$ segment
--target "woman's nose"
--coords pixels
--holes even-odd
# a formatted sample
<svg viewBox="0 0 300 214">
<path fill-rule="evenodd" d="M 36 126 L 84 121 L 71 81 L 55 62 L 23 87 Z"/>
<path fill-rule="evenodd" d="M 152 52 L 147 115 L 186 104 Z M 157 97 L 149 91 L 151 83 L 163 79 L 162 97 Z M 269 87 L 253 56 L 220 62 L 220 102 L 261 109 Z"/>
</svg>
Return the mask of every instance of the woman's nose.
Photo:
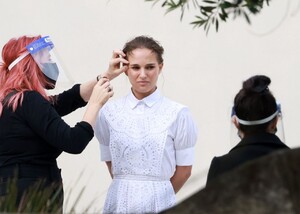
<svg viewBox="0 0 300 214">
<path fill-rule="evenodd" d="M 145 69 L 142 68 L 140 72 L 140 76 L 142 77 L 146 77 L 147 76 L 146 73 Z"/>
</svg>

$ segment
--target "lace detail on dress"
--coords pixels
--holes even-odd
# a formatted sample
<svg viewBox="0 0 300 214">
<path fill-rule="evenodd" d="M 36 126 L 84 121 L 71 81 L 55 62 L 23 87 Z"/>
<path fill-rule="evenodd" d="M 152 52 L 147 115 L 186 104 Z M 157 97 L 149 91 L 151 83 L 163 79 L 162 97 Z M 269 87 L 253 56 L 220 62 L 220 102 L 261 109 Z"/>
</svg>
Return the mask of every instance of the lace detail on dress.
<svg viewBox="0 0 300 214">
<path fill-rule="evenodd" d="M 113 167 L 113 174 L 122 175 L 122 174 L 137 175 L 147 175 L 160 177 L 162 160 L 165 144 L 168 132 L 168 129 L 175 120 L 178 113 L 183 106 L 167 99 L 163 98 L 165 100 L 161 100 L 160 105 L 155 109 L 149 113 L 141 115 L 132 114 L 129 109 L 123 108 L 122 102 L 126 102 L 123 99 L 116 102 L 113 102 L 102 111 L 106 119 L 109 123 L 110 137 L 110 149 L 112 157 Z"/>
<path fill-rule="evenodd" d="M 141 138 L 145 135 L 147 135 L 164 131 L 174 122 L 179 112 L 183 107 L 183 105 L 172 101 L 164 97 L 157 106 L 149 113 L 141 115 L 138 115 L 132 112 L 127 106 L 123 106 L 126 100 L 126 96 L 125 98 L 107 104 L 103 110 L 103 114 L 105 114 L 106 119 L 110 125 L 112 129 L 117 131 L 121 129 L 125 133 L 129 136 L 133 138 Z"/>
</svg>

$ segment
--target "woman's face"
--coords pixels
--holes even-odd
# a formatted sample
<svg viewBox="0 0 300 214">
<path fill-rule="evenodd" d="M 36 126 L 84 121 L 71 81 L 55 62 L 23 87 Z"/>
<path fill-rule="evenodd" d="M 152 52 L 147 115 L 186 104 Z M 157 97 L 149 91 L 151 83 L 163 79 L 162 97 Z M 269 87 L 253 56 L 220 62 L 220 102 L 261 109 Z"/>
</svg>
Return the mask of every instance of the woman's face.
<svg viewBox="0 0 300 214">
<path fill-rule="evenodd" d="M 163 64 L 158 63 L 156 54 L 149 49 L 143 48 L 139 48 L 132 51 L 127 57 L 129 63 L 129 67 L 126 73 L 132 86 L 133 92 L 137 99 L 142 99 L 147 96 L 154 92 L 156 89 L 157 80 L 163 66 Z"/>
<path fill-rule="evenodd" d="M 44 49 L 43 49 L 36 54 L 36 57 L 38 61 L 42 64 L 44 63 L 48 63 L 51 62 L 51 56 L 49 52 L 49 50 L 50 49 L 46 48 Z"/>
</svg>

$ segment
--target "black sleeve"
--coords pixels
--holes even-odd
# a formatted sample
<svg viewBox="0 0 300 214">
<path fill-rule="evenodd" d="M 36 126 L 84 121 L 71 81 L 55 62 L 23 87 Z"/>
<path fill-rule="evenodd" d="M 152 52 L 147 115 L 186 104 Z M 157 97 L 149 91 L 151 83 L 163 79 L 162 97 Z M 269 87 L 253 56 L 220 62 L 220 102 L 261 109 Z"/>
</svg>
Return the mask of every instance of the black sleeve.
<svg viewBox="0 0 300 214">
<path fill-rule="evenodd" d="M 53 146 L 63 151 L 70 153 L 77 154 L 82 152 L 94 135 L 93 127 L 88 123 L 83 121 L 79 122 L 73 127 L 71 127 L 67 124 L 64 121 L 58 114 L 50 103 L 43 97 L 39 93 L 31 91 L 32 92 L 26 92 L 22 105 L 23 114 L 26 121 L 33 131 L 43 139 Z"/>
<path fill-rule="evenodd" d="M 70 89 L 61 93 L 61 94 L 53 96 L 53 106 L 57 112 L 60 116 L 64 116 L 72 112 L 77 109 L 86 105 L 87 104 L 82 98 L 80 95 L 80 86 L 81 85 L 77 84 Z"/>
</svg>

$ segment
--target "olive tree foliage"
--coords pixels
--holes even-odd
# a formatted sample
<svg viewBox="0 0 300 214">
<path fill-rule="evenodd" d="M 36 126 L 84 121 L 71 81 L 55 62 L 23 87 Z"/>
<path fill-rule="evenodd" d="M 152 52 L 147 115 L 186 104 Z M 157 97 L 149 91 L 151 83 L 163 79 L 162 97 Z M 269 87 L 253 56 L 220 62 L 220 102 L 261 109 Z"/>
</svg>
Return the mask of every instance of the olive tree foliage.
<svg viewBox="0 0 300 214">
<path fill-rule="evenodd" d="M 194 7 L 198 12 L 195 16 L 195 20 L 190 23 L 195 27 L 203 27 L 207 34 L 211 26 L 215 26 L 215 30 L 218 31 L 220 22 L 226 22 L 230 16 L 234 19 L 238 17 L 244 17 L 249 25 L 251 24 L 250 15 L 254 15 L 260 12 L 264 5 L 269 5 L 270 0 L 144 0 L 147 2 L 153 2 L 153 4 L 161 3 L 161 7 L 165 8 L 167 13 L 179 9 L 181 13 L 180 19 L 181 21 L 185 13 L 190 7 Z"/>
</svg>

